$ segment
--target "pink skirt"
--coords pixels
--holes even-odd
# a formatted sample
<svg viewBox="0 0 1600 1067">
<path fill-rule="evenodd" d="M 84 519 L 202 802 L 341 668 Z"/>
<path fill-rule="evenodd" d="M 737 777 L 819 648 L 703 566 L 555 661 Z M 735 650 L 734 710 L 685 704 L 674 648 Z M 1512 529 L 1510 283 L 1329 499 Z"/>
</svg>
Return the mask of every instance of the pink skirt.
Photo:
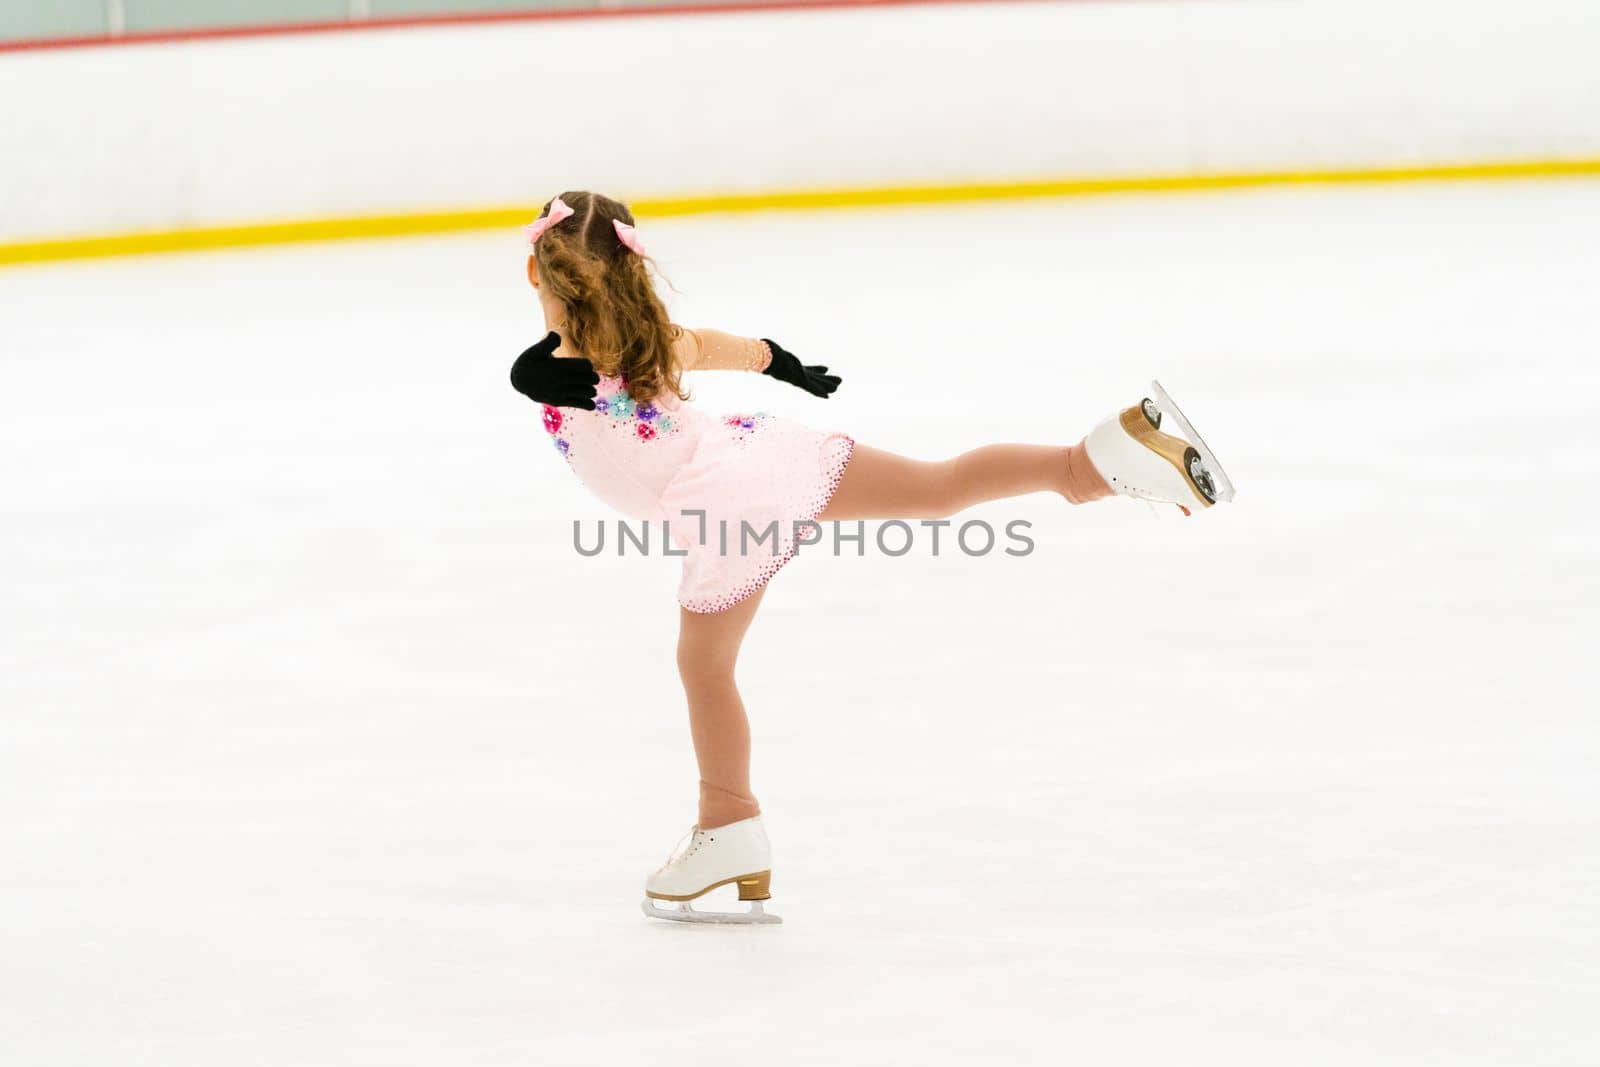
<svg viewBox="0 0 1600 1067">
<path fill-rule="evenodd" d="M 756 592 L 795 555 L 800 539 L 815 540 L 819 533 L 806 527 L 826 508 L 842 478 L 855 443 L 845 434 L 820 432 L 782 418 L 760 413 L 723 416 L 705 431 L 690 460 L 675 473 L 660 499 L 675 547 L 685 552 L 678 602 L 690 612 L 711 613 L 727 610 Z"/>
</svg>

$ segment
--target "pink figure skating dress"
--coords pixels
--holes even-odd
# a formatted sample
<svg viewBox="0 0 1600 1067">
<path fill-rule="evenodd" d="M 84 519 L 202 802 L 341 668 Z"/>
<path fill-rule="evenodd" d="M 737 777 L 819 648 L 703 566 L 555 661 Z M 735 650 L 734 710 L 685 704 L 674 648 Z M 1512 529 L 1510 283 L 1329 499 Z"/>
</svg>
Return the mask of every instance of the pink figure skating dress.
<svg viewBox="0 0 1600 1067">
<path fill-rule="evenodd" d="M 762 412 L 713 417 L 669 393 L 639 404 L 629 397 L 623 378 L 601 376 L 593 410 L 543 406 L 543 426 L 578 477 L 598 498 L 633 519 L 666 524 L 675 550 L 685 552 L 678 601 L 688 611 L 711 614 L 732 607 L 756 592 L 797 552 L 796 524 L 814 520 L 826 507 L 846 470 L 855 442 L 843 433 L 826 433 Z M 697 350 L 687 369 L 708 366 Z M 698 347 L 702 334 L 690 334 Z M 766 534 L 775 522 L 776 537 Z"/>
</svg>

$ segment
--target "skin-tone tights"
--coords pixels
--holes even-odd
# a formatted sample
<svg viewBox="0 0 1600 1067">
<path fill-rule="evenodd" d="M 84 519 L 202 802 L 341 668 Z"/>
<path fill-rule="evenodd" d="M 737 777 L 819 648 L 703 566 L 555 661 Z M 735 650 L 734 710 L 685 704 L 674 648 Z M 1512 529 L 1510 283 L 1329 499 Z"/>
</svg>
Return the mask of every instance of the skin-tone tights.
<svg viewBox="0 0 1600 1067">
<path fill-rule="evenodd" d="M 1056 492 L 1075 505 L 1110 496 L 1112 491 L 1092 465 L 1081 443 L 1070 448 L 1012 444 L 987 445 L 942 462 L 919 461 L 857 444 L 841 481 L 820 520 L 915 519 L 945 518 L 977 503 L 1043 491 Z M 733 676 L 739 650 L 763 596 L 760 591 L 728 609 L 711 615 L 681 610 L 678 664 L 688 702 L 691 730 L 700 776 L 698 826 L 707 830 L 760 814 L 750 783 L 751 736 L 748 719 Z"/>
</svg>

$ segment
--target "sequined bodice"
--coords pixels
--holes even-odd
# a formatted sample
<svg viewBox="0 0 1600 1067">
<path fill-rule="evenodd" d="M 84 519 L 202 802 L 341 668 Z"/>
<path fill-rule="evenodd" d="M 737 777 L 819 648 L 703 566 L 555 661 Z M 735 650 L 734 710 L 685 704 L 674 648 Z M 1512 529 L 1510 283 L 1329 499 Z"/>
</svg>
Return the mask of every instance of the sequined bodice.
<svg viewBox="0 0 1600 1067">
<path fill-rule="evenodd" d="M 629 397 L 623 378 L 603 376 L 598 384 L 595 410 L 543 407 L 544 429 L 583 483 L 609 505 L 634 518 L 660 518 L 662 496 L 671 480 L 693 455 L 707 426 L 715 425 L 710 417 L 670 394 L 640 404 Z"/>
</svg>

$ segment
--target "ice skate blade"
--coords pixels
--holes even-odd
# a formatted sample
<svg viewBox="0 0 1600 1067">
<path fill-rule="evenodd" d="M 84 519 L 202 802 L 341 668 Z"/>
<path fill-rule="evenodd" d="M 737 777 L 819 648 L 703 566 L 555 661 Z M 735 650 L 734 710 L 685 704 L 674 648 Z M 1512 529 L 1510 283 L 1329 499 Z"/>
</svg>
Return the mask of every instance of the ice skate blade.
<svg viewBox="0 0 1600 1067">
<path fill-rule="evenodd" d="M 1183 435 L 1199 454 L 1205 473 L 1210 477 L 1215 493 L 1215 503 L 1231 502 L 1235 495 L 1234 486 L 1221 466 L 1215 454 L 1207 445 L 1191 423 L 1158 381 L 1152 381 L 1151 386 L 1154 396 L 1153 403 L 1160 413 L 1175 420 Z"/>
<path fill-rule="evenodd" d="M 763 901 L 753 901 L 749 911 L 741 913 L 719 912 L 701 912 L 694 909 L 688 901 L 673 907 L 660 907 L 652 899 L 646 898 L 640 906 L 646 916 L 677 922 L 726 925 L 767 925 L 782 924 L 782 917 L 764 912 Z"/>
</svg>

